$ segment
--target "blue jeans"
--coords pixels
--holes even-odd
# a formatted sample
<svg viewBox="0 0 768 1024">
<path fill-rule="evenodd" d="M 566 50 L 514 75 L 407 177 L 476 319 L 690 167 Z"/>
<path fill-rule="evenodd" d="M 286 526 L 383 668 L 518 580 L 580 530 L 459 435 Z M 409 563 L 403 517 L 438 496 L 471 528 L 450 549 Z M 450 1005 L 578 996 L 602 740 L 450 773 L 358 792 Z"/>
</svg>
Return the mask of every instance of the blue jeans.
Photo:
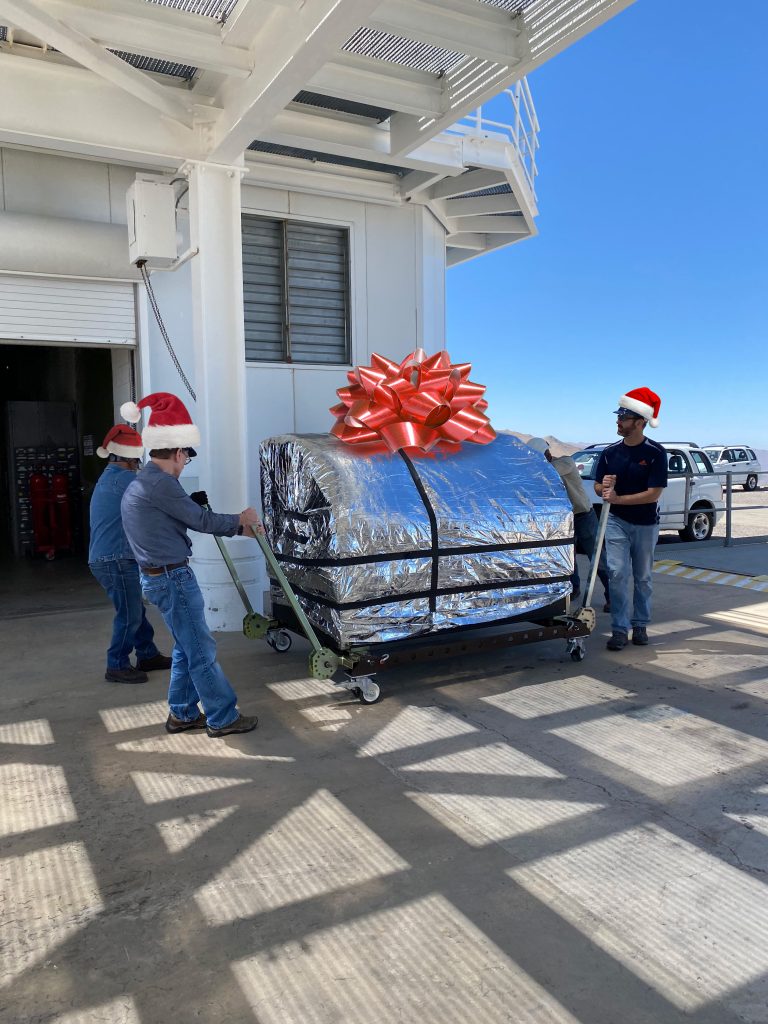
<svg viewBox="0 0 768 1024">
<path fill-rule="evenodd" d="M 654 552 L 659 532 L 659 525 L 639 525 L 628 523 L 612 513 L 608 517 L 605 541 L 610 583 L 612 630 L 628 633 L 631 626 L 646 626 L 650 620 L 652 592 L 652 575 Z M 631 580 L 633 581 L 633 595 L 630 594 Z M 632 613 L 630 618 L 631 596 L 632 600 Z"/>
<path fill-rule="evenodd" d="M 156 576 L 141 575 L 141 584 L 145 597 L 159 609 L 175 642 L 172 654 L 172 663 L 168 698 L 171 714 L 183 721 L 192 721 L 199 717 L 198 701 L 202 703 L 209 725 L 214 729 L 229 725 L 237 719 L 236 695 L 216 659 L 216 644 L 205 622 L 203 597 L 193 571 L 187 565 Z"/>
<path fill-rule="evenodd" d="M 154 643 L 154 631 L 145 614 L 138 565 L 133 559 L 113 559 L 89 563 L 90 570 L 109 596 L 115 608 L 111 643 L 107 653 L 107 668 L 115 670 L 131 667 L 130 654 L 135 648 L 138 661 L 151 658 L 159 653 Z"/>
<path fill-rule="evenodd" d="M 576 513 L 574 519 L 575 553 L 588 556 L 591 565 L 597 540 L 598 526 L 598 518 L 592 508 L 588 512 Z M 604 545 L 601 550 L 599 559 L 597 575 L 603 585 L 606 603 L 610 600 L 609 576 Z M 574 570 L 571 580 L 574 593 L 580 589 L 580 579 L 576 561 L 574 557 Z"/>
</svg>

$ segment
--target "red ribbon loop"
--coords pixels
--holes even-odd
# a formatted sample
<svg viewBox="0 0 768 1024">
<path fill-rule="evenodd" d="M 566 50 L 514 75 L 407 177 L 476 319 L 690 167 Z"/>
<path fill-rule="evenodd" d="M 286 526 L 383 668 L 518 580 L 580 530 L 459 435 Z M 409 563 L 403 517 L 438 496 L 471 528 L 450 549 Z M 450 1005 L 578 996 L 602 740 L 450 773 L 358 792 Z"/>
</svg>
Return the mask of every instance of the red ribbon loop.
<svg viewBox="0 0 768 1024">
<path fill-rule="evenodd" d="M 419 449 L 428 452 L 438 447 L 444 450 L 455 450 L 462 441 L 488 445 L 497 435 L 484 412 L 488 405 L 483 396 L 486 387 L 469 380 L 471 363 L 452 364 L 445 349 L 430 357 L 421 349 L 416 349 L 398 364 L 383 356 L 373 352 L 370 366 L 359 366 L 347 373 L 349 385 L 336 390 L 340 402 L 329 410 L 337 419 L 330 432 L 345 443 L 372 446 L 377 450 Z"/>
</svg>

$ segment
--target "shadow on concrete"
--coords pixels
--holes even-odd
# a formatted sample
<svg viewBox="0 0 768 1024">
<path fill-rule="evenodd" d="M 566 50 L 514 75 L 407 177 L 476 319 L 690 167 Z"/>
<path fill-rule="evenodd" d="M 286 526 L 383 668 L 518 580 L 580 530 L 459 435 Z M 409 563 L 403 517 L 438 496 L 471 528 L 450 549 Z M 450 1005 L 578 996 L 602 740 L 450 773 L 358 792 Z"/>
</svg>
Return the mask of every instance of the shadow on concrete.
<svg viewBox="0 0 768 1024">
<path fill-rule="evenodd" d="M 761 638 L 718 619 L 732 594 L 667 578 L 657 582 L 661 608 L 654 646 L 609 656 L 594 637 L 588 661 L 574 666 L 560 644 L 394 672 L 381 705 L 363 708 L 346 694 L 309 679 L 302 644 L 282 658 L 231 634 L 221 638 L 222 661 L 247 710 L 263 718 L 258 732 L 225 741 L 163 733 L 165 674 L 143 687 L 111 687 L 98 680 L 110 613 L 51 616 L 42 632 L 35 618 L 1 625 L 10 665 L 0 726 L 5 804 L 0 877 L 8 906 L 1 942 L 8 966 L 0 988 L 0 1017 L 15 1024 L 83 1023 L 322 1024 L 465 1024 L 617 1024 L 759 1024 L 768 1000 L 768 832 L 757 827 L 766 815 L 768 660 Z M 739 591 L 739 606 L 759 605 L 761 595 Z M 66 666 L 53 680 L 45 671 L 53 657 Z"/>
</svg>

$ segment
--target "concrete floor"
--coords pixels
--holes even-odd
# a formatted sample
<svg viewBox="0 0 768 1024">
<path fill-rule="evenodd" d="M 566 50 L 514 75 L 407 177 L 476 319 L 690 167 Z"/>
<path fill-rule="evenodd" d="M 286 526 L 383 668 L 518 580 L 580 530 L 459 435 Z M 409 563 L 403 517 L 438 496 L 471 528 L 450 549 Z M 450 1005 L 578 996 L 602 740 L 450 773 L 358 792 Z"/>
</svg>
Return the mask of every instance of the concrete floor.
<svg viewBox="0 0 768 1024">
<path fill-rule="evenodd" d="M 6 1024 L 391 1024 L 683 1024 L 764 1024 L 768 1019 L 768 607 L 766 595 L 657 575 L 654 645 L 610 655 L 596 635 L 584 663 L 572 663 L 558 642 L 382 675 L 386 699 L 371 708 L 308 678 L 302 645 L 282 657 L 238 635 L 221 636 L 220 655 L 246 710 L 262 716 L 258 732 L 222 741 L 163 733 L 165 672 L 143 686 L 123 687 L 103 682 L 103 654 L 111 617 L 106 605 L 0 621 L 3 673 L 0 719 L 0 1019 Z"/>
</svg>

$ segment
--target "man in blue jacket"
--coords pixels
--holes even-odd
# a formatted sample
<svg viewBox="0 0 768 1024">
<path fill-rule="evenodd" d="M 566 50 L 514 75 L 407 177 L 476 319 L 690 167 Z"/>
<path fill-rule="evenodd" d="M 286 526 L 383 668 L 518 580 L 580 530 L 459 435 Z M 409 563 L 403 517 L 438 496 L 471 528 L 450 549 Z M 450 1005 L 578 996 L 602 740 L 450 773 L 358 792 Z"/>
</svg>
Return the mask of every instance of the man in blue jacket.
<svg viewBox="0 0 768 1024">
<path fill-rule="evenodd" d="M 110 429 L 97 453 L 100 457 L 110 460 L 95 487 L 90 504 L 90 529 L 89 568 L 109 596 L 115 608 L 111 643 L 107 653 L 106 681 L 134 684 L 148 682 L 148 671 L 171 668 L 171 659 L 161 654 L 154 643 L 154 631 L 145 614 L 138 567 L 122 525 L 120 505 L 124 492 L 138 471 L 143 450 L 140 436 L 133 428 L 125 425 L 116 425 Z M 136 650 L 136 666 L 131 665 L 130 654 Z"/>
<path fill-rule="evenodd" d="M 264 531 L 257 512 L 250 507 L 237 514 L 217 514 L 202 506 L 208 503 L 204 494 L 188 495 L 178 481 L 183 469 L 196 454 L 194 446 L 200 443 L 200 433 L 182 402 L 172 394 L 159 392 L 121 408 L 122 415 L 131 422 L 138 422 L 143 408 L 152 409 L 149 421 L 142 433 L 142 442 L 149 452 L 150 461 L 127 488 L 122 501 L 122 515 L 126 534 L 140 568 L 142 589 L 146 598 L 158 608 L 175 640 L 168 697 L 170 711 L 165 728 L 170 733 L 205 729 L 211 738 L 249 732 L 257 727 L 258 717 L 241 715 L 237 706 L 237 697 L 217 659 L 216 645 L 205 620 L 204 599 L 189 561 L 192 545 L 187 533 L 189 529 L 218 536 L 255 535 L 254 530 Z"/>
</svg>

